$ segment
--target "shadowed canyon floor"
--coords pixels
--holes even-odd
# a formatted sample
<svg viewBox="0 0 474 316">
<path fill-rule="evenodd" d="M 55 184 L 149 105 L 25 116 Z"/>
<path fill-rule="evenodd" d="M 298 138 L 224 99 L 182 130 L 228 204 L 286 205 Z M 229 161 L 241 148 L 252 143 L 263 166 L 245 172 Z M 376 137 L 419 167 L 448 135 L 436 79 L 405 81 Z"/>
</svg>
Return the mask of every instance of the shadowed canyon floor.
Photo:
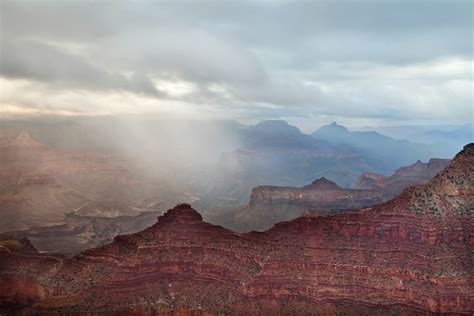
<svg viewBox="0 0 474 316">
<path fill-rule="evenodd" d="M 471 314 L 474 310 L 472 275 L 474 271 L 473 249 L 474 169 L 474 144 L 469 144 L 456 156 L 448 167 L 426 184 L 408 188 L 397 197 L 385 203 L 348 213 L 332 215 L 310 215 L 276 225 L 265 232 L 241 234 L 202 221 L 202 216 L 187 204 L 178 205 L 159 218 L 156 224 L 139 233 L 117 237 L 108 245 L 86 251 L 72 258 L 49 256 L 14 250 L 29 248 L 25 240 L 22 245 L 0 247 L 0 302 L 5 312 L 20 311 L 24 313 L 53 312 L 66 314 L 74 312 L 95 313 L 147 314 L 152 312 L 174 314 L 318 314 L 325 315 L 366 314 L 393 315 L 434 313 Z"/>
</svg>

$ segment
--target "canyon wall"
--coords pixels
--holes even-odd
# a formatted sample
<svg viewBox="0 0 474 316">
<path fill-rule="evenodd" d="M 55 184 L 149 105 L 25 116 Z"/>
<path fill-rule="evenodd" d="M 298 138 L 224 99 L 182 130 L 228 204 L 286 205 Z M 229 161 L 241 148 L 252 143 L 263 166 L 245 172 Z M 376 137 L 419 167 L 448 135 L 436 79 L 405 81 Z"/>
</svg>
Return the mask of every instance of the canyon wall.
<svg viewBox="0 0 474 316">
<path fill-rule="evenodd" d="M 304 187 L 260 186 L 253 188 L 248 204 L 232 210 L 206 217 L 212 222 L 240 232 L 255 230 L 261 231 L 269 228 L 276 223 L 294 219 L 308 212 L 322 214 L 345 212 L 351 209 L 366 207 L 381 203 L 390 199 L 401 193 L 405 189 L 412 185 L 422 184 L 427 182 L 449 165 L 450 159 L 432 159 L 427 163 L 417 162 L 409 166 L 399 168 L 392 176 L 388 177 L 374 173 L 364 173 L 359 177 L 354 189 L 341 188 L 335 183 L 323 177 Z"/>
<path fill-rule="evenodd" d="M 262 314 L 295 314 L 354 315 L 472 314 L 474 308 L 472 276 L 474 272 L 473 248 L 474 172 L 474 144 L 469 144 L 456 156 L 447 168 L 426 184 L 408 188 L 396 198 L 382 204 L 336 215 L 307 215 L 288 222 L 279 223 L 267 231 L 241 234 L 204 222 L 200 214 L 186 204 L 179 205 L 158 218 L 157 223 L 139 233 L 114 237 L 113 243 L 88 250 L 72 258 L 51 257 L 38 254 L 27 255 L 0 248 L 1 304 L 4 311 L 20 311 L 24 313 L 53 312 L 65 314 L 74 312 L 112 314 L 148 314 L 153 312 L 173 315 Z"/>
</svg>

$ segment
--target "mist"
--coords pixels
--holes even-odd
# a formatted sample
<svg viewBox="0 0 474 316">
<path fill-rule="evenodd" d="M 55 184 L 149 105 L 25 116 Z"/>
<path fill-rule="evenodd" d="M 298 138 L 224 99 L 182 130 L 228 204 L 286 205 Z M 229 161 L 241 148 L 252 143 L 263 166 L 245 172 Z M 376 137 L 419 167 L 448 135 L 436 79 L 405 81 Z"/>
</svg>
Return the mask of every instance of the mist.
<svg viewBox="0 0 474 316">
<path fill-rule="evenodd" d="M 0 0 L 0 314 L 209 315 L 405 315 L 420 314 L 473 315 L 474 149 L 474 35 L 473 0 L 190 0 L 168 1 Z"/>
<path fill-rule="evenodd" d="M 366 181 L 382 181 L 412 168 L 420 182 L 442 164 L 435 159 L 449 160 L 466 144 L 474 139 L 472 96 L 472 18 L 469 1 L 398 2 L 392 1 L 295 2 L 284 1 L 228 3 L 202 2 L 159 3 L 144 1 L 138 3 L 118 2 L 83 3 L 76 1 L 61 4 L 54 1 L 30 2 L 4 0 L 0 4 L 0 152 L 2 159 L 0 204 L 6 211 L 8 222 L 2 229 L 22 229 L 68 222 L 73 226 L 87 218 L 135 216 L 148 212 L 161 213 L 178 203 L 187 202 L 201 209 L 205 217 L 234 218 L 228 213 L 250 204 L 253 192 L 262 186 L 304 188 L 319 179 L 330 181 L 342 190 L 352 190 Z M 23 129 L 29 136 L 17 137 Z"/>
<path fill-rule="evenodd" d="M 136 115 L 129 116 L 73 117 L 40 117 L 16 120 L 2 120 L 1 125 L 7 135 L 14 137 L 22 130 L 28 131 L 33 139 L 58 151 L 77 153 L 92 153 L 104 155 L 123 166 L 137 179 L 145 183 L 146 191 L 150 190 L 161 196 L 166 192 L 173 196 L 184 196 L 208 210 L 235 207 L 247 201 L 254 186 L 263 185 L 303 186 L 322 176 L 326 177 L 344 187 L 352 187 L 357 177 L 364 172 L 377 172 L 388 176 L 398 168 L 414 163 L 418 160 L 427 161 L 431 158 L 450 158 L 465 143 L 472 139 L 472 125 L 456 125 L 449 128 L 441 126 L 415 126 L 402 128 L 404 134 L 400 136 L 412 135 L 407 139 L 396 138 L 396 127 L 387 128 L 395 138 L 378 134 L 375 141 L 373 132 L 352 132 L 342 135 L 331 132 L 315 132 L 312 136 L 283 121 L 263 121 L 255 125 L 229 120 L 204 120 L 162 119 L 152 116 Z M 429 136 L 444 133 L 443 144 Z"/>
</svg>

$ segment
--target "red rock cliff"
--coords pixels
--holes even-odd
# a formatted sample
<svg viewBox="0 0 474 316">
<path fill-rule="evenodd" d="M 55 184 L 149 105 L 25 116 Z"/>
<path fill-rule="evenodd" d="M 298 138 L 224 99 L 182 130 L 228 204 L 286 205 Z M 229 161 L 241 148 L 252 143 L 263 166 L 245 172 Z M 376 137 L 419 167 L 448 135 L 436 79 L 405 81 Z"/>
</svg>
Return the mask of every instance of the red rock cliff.
<svg viewBox="0 0 474 316">
<path fill-rule="evenodd" d="M 0 300 L 5 308 L 34 312 L 147 314 L 152 312 L 174 314 L 320 314 L 324 315 L 371 314 L 429 314 L 442 313 L 471 315 L 474 310 L 472 274 L 473 268 L 474 150 L 474 144 L 469 144 L 455 157 L 450 166 L 427 184 L 409 188 L 396 198 L 383 204 L 349 213 L 330 216 L 307 216 L 279 224 L 264 233 L 239 234 L 204 222 L 199 214 L 186 204 L 179 205 L 159 218 L 156 224 L 140 233 L 116 237 L 111 244 L 87 251 L 71 259 L 61 259 L 5 252 L 0 253 L 0 274 L 2 278 Z"/>
<path fill-rule="evenodd" d="M 372 205 L 383 202 L 384 198 L 383 194 L 374 191 L 345 189 L 340 187 L 335 183 L 325 178 L 321 178 L 314 181 L 310 184 L 302 188 L 292 187 L 266 186 L 260 186 L 252 189 L 251 196 L 248 205 L 224 215 L 226 217 L 224 222 L 226 226 L 234 229 L 238 231 L 263 230 L 267 229 L 277 222 L 291 220 L 303 215 L 306 211 L 313 210 L 320 213 L 326 213 L 344 209 L 353 209 Z"/>
</svg>

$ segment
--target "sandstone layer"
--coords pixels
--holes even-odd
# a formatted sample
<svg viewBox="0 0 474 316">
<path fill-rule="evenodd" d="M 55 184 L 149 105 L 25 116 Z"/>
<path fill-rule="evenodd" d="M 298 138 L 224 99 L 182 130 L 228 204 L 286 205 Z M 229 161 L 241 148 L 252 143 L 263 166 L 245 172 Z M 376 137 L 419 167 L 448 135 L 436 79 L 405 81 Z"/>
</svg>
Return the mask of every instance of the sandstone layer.
<svg viewBox="0 0 474 316">
<path fill-rule="evenodd" d="M 321 214 L 326 213 L 331 213 L 364 207 L 380 203 L 384 201 L 385 197 L 383 193 L 378 191 L 346 189 L 340 187 L 335 183 L 323 177 L 314 181 L 309 185 L 300 188 L 296 187 L 268 186 L 260 186 L 252 189 L 251 196 L 248 204 L 233 210 L 213 216 L 208 216 L 210 221 L 240 232 L 247 232 L 253 230 L 261 231 L 270 228 L 276 223 L 283 221 L 291 220 L 301 216 L 306 212 L 311 211 L 317 212 Z"/>
<path fill-rule="evenodd" d="M 156 224 L 139 233 L 117 237 L 108 245 L 86 251 L 72 258 L 53 257 L 36 254 L 22 254 L 0 247 L 0 302 L 4 310 L 26 313 L 51 312 L 63 314 L 78 312 L 93 314 L 141 314 L 160 313 L 172 315 L 263 314 L 377 315 L 446 314 L 472 314 L 474 310 L 472 277 L 474 273 L 473 247 L 474 173 L 474 144 L 469 144 L 454 158 L 450 166 L 426 184 L 412 187 L 388 202 L 349 213 L 301 217 L 292 221 L 279 223 L 266 232 L 241 234 L 204 222 L 200 214 L 186 204 L 178 205 L 159 218 Z"/>
<path fill-rule="evenodd" d="M 276 223 L 297 218 L 307 212 L 322 214 L 329 213 L 346 212 L 351 209 L 371 206 L 388 200 L 394 197 L 410 186 L 425 183 L 449 165 L 450 159 L 432 159 L 427 163 L 417 162 L 410 166 L 399 168 L 392 176 L 388 177 L 375 173 L 364 173 L 359 177 L 354 189 L 341 188 L 335 183 L 323 177 L 304 187 L 259 186 L 252 189 L 249 203 L 237 208 L 215 214 L 208 215 L 207 219 L 212 222 L 240 232 L 247 232 L 253 230 L 261 231 L 269 228 Z"/>
</svg>

